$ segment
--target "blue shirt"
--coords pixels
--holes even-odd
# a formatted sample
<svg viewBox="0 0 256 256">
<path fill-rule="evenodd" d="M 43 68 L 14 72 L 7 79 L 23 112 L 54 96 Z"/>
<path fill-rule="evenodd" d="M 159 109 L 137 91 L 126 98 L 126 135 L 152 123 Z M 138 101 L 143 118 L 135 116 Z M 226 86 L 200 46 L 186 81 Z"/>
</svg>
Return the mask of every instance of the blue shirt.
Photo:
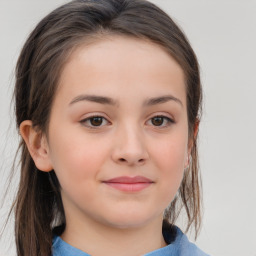
<svg viewBox="0 0 256 256">
<path fill-rule="evenodd" d="M 162 248 L 155 250 L 144 255 L 145 256 L 210 256 L 200 250 L 196 245 L 190 242 L 189 241 L 186 235 L 182 233 L 182 232 L 178 227 L 174 227 L 176 228 L 176 234 L 174 240 L 168 245 Z M 58 236 L 55 236 L 53 240 L 53 252 L 52 256 L 90 256 L 90 255 L 70 245 L 64 241 Z M 164 236 L 166 241 L 170 240 L 169 234 L 167 233 L 163 233 Z"/>
</svg>

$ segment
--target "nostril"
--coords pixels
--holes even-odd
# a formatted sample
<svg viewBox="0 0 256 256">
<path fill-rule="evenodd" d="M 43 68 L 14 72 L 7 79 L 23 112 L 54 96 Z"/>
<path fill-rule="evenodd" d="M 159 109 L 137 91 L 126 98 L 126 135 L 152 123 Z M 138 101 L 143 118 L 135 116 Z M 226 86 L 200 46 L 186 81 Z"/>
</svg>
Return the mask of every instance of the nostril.
<svg viewBox="0 0 256 256">
<path fill-rule="evenodd" d="M 123 158 L 120 158 L 119 161 L 122 162 L 127 162 L 127 160 Z M 138 163 L 140 163 L 144 162 L 144 159 L 140 159 L 139 158 Z"/>
</svg>

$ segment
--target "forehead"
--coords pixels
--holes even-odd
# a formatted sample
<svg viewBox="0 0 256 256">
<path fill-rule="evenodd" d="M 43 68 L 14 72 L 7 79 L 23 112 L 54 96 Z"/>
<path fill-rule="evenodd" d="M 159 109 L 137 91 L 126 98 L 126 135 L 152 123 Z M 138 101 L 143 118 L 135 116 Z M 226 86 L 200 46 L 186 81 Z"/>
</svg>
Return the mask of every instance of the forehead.
<svg viewBox="0 0 256 256">
<path fill-rule="evenodd" d="M 158 91 L 161 95 L 161 90 L 164 91 L 167 87 L 169 90 L 173 87 L 180 90 L 183 98 L 185 93 L 185 86 L 183 70 L 180 66 L 163 47 L 149 41 L 124 36 L 107 36 L 109 37 L 99 39 L 93 42 L 82 44 L 73 51 L 64 67 L 60 77 L 59 86 L 59 91 L 64 91 L 70 96 L 85 90 L 95 92 L 95 90 L 99 91 L 105 94 L 114 90 L 117 95 L 119 92 L 132 90 L 135 86 L 139 92 L 147 90 L 149 94 Z"/>
</svg>

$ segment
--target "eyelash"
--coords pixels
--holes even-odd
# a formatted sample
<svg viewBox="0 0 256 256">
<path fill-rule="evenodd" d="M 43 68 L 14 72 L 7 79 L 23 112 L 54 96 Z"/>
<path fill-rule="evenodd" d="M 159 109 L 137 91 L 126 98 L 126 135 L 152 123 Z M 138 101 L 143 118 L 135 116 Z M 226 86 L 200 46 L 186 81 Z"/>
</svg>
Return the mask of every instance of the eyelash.
<svg viewBox="0 0 256 256">
<path fill-rule="evenodd" d="M 170 126 L 170 125 L 175 123 L 174 120 L 166 116 L 162 115 L 158 115 L 154 116 L 148 120 L 152 122 L 153 119 L 156 118 L 162 118 L 163 120 L 163 124 L 164 122 L 167 124 L 163 125 L 162 124 L 160 125 L 152 125 L 157 128 L 157 127 L 161 128 L 165 128 Z"/>
<path fill-rule="evenodd" d="M 80 121 L 80 123 L 88 128 L 93 129 L 97 129 L 105 125 L 103 124 L 102 126 L 102 123 L 99 125 L 92 125 L 91 120 L 92 122 L 93 118 L 101 118 L 101 119 L 106 121 L 109 125 L 111 123 L 104 117 L 100 115 L 95 115 L 86 118 Z M 154 127 L 163 128 L 169 127 L 171 125 L 175 123 L 176 122 L 172 119 L 166 116 L 162 115 L 156 115 L 149 119 L 147 122 L 149 121 L 153 122 L 151 121 L 155 118 L 163 118 L 163 124 L 164 122 L 167 124 L 163 125 L 153 125 Z M 85 124 L 88 122 L 90 122 L 90 124 Z M 105 121 L 101 121 L 103 122 Z"/>
<path fill-rule="evenodd" d="M 93 119 L 94 118 L 101 118 L 101 119 L 106 121 L 109 125 L 110 122 L 104 117 L 99 115 L 93 115 L 95 116 L 91 116 L 84 119 L 80 121 L 80 123 L 88 128 L 93 129 L 97 129 L 102 126 L 101 124 L 97 126 L 98 125 L 92 125 L 91 122 Z M 86 124 L 86 122 L 90 122 L 90 124 Z"/>
</svg>

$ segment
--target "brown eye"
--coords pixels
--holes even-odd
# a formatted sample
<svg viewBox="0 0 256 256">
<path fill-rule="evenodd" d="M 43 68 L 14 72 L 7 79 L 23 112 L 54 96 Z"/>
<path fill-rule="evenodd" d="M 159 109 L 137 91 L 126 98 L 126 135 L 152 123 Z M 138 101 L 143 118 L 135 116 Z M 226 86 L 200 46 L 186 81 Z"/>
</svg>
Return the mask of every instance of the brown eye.
<svg viewBox="0 0 256 256">
<path fill-rule="evenodd" d="M 161 126 L 162 125 L 164 121 L 164 117 L 159 117 L 161 116 L 157 117 L 159 116 L 155 117 L 154 117 L 150 120 L 152 120 L 152 124 L 155 126 Z"/>
<path fill-rule="evenodd" d="M 93 117 L 88 120 L 90 120 L 90 124 L 93 126 L 98 126 L 102 125 L 103 121 L 103 118 L 101 117 Z"/>
<path fill-rule="evenodd" d="M 165 116 L 161 116 L 162 115 L 158 116 L 155 116 L 148 120 L 150 126 L 151 125 L 152 125 L 156 127 L 163 128 L 169 127 L 170 125 L 176 123 L 170 118 Z"/>
<path fill-rule="evenodd" d="M 109 121 L 105 118 L 101 116 L 92 116 L 90 117 L 89 117 L 80 121 L 80 123 L 84 126 L 88 127 L 89 128 L 99 128 L 105 126 L 109 124 Z"/>
</svg>

